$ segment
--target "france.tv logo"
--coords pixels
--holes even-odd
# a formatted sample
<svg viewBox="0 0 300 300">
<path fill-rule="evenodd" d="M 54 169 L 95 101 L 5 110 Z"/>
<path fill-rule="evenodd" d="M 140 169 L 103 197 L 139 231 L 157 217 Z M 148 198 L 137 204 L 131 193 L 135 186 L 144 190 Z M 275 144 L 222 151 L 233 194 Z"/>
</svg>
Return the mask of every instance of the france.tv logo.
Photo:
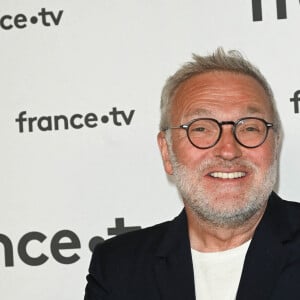
<svg viewBox="0 0 300 300">
<path fill-rule="evenodd" d="M 56 12 L 50 10 L 46 10 L 46 8 L 41 8 L 41 9 L 36 15 L 30 16 L 26 15 L 22 13 L 19 13 L 15 15 L 6 14 L 2 16 L 0 16 L 0 28 L 4 30 L 10 30 L 14 28 L 23 29 L 27 27 L 27 26 L 31 24 L 32 25 L 40 24 L 40 25 L 48 27 L 53 26 L 57 26 L 60 24 L 63 13 L 63 10 L 58 10 L 60 11 Z"/>
</svg>

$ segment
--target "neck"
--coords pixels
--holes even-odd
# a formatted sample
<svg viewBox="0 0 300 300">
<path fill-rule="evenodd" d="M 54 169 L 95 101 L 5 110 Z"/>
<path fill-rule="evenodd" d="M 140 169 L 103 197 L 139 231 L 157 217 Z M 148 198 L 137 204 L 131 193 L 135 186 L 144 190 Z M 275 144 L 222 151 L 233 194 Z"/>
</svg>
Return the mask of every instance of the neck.
<svg viewBox="0 0 300 300">
<path fill-rule="evenodd" d="M 266 205 L 264 207 L 243 224 L 235 227 L 217 226 L 207 221 L 202 219 L 192 211 L 189 207 L 185 207 L 187 216 L 188 224 L 188 228 L 191 247 L 195 250 L 203 252 L 212 252 L 223 251 L 240 246 L 242 244 L 251 239 L 257 226 L 261 219 L 264 213 Z"/>
</svg>

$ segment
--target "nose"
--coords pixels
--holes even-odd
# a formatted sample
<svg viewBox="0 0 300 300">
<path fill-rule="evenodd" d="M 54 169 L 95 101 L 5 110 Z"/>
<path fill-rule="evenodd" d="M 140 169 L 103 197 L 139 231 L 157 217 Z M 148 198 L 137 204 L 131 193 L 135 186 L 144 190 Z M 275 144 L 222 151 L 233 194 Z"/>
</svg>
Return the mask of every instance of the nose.
<svg viewBox="0 0 300 300">
<path fill-rule="evenodd" d="M 213 147 L 214 153 L 214 155 L 225 160 L 229 160 L 229 161 L 233 160 L 242 156 L 242 152 L 241 147 L 242 147 L 236 140 L 233 134 L 232 130 L 232 126 L 223 126 L 222 134 L 220 139 L 217 144 Z"/>
</svg>

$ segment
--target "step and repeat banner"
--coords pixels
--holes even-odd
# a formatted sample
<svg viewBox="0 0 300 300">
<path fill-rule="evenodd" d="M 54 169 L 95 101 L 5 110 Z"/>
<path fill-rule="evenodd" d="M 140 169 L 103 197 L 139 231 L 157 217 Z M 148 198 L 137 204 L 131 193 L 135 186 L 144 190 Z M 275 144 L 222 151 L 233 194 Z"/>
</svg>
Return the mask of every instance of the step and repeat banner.
<svg viewBox="0 0 300 300">
<path fill-rule="evenodd" d="M 75 300 L 83 299 L 85 280 L 93 247 L 110 237 L 173 218 L 183 206 L 175 188 L 169 182 L 164 172 L 156 141 L 158 131 L 160 92 L 166 78 L 195 53 L 205 55 L 222 45 L 226 50 L 237 49 L 258 66 L 270 82 L 274 90 L 285 131 L 284 144 L 282 151 L 278 192 L 285 199 L 300 201 L 298 193 L 300 161 L 297 156 L 300 151 L 300 86 L 299 73 L 300 61 L 299 52 L 300 4 L 298 0 L 184 0 L 92 0 L 88 1 L 78 0 L 2 0 L 0 6 L 0 140 L 0 196 L 1 202 L 0 233 L 0 298 L 7 300 L 25 299 L 36 300 Z"/>
</svg>

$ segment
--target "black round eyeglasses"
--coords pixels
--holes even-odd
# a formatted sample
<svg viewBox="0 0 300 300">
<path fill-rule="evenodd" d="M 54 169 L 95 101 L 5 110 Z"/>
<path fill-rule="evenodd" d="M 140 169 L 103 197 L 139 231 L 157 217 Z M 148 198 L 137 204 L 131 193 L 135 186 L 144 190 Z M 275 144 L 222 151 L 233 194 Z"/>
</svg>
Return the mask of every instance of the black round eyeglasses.
<svg viewBox="0 0 300 300">
<path fill-rule="evenodd" d="M 169 129 L 185 129 L 188 138 L 192 145 L 200 149 L 207 149 L 216 145 L 220 139 L 222 134 L 222 125 L 232 125 L 232 132 L 235 139 L 239 144 L 247 148 L 254 148 L 258 147 L 264 143 L 267 137 L 270 128 L 273 128 L 274 124 L 268 122 L 263 119 L 254 117 L 246 117 L 233 121 L 224 121 L 220 122 L 215 119 L 209 118 L 197 118 L 185 124 L 175 127 L 169 127 L 163 130 L 165 131 Z"/>
</svg>

